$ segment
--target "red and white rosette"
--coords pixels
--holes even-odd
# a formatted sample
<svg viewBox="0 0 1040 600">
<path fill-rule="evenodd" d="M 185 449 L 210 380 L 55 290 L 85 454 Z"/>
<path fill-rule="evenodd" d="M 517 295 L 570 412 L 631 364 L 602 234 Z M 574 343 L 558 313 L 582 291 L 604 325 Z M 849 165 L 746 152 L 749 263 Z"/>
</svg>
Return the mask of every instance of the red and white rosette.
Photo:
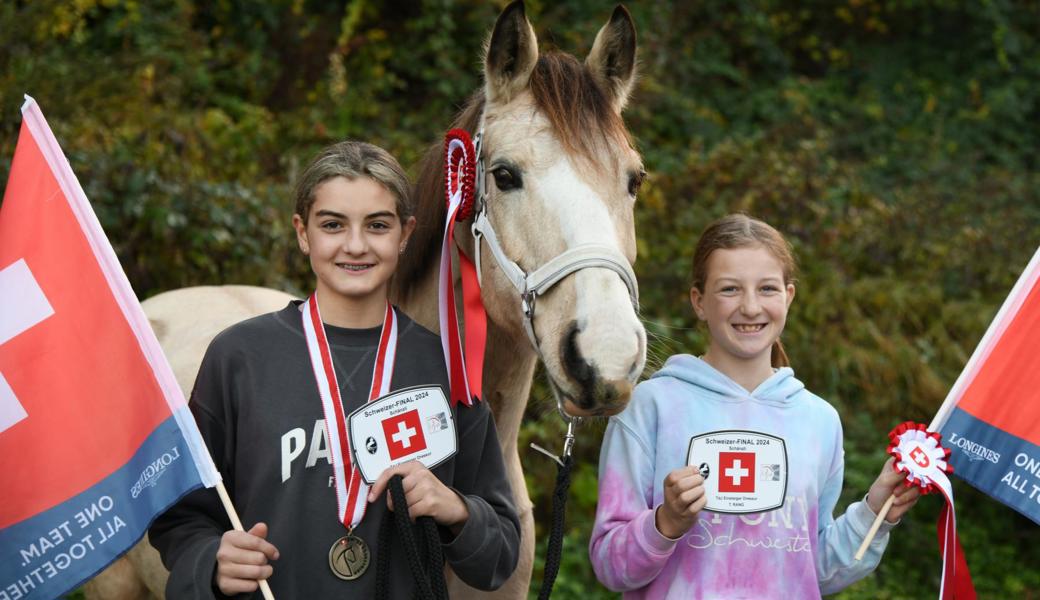
<svg viewBox="0 0 1040 600">
<path fill-rule="evenodd" d="M 939 543 L 943 558 L 943 572 L 940 591 L 940 600 L 955 600 L 975 599 L 976 595 L 963 551 L 956 533 L 956 521 L 952 485 L 947 475 L 953 471 L 947 460 L 951 451 L 941 445 L 941 435 L 927 430 L 925 425 L 907 421 L 898 426 L 889 433 L 890 443 L 887 452 L 895 458 L 894 468 L 905 474 L 907 487 L 918 486 L 923 494 L 938 492 L 942 494 L 946 501 L 938 519 L 937 530 Z"/>
<path fill-rule="evenodd" d="M 941 490 L 952 503 L 952 488 L 947 474 L 952 472 L 952 467 L 946 462 L 951 450 L 941 447 L 941 434 L 927 431 L 925 424 L 907 422 L 900 424 L 889 433 L 890 443 L 887 452 L 895 458 L 894 468 L 906 475 L 908 488 L 917 485 L 925 495 Z"/>
<path fill-rule="evenodd" d="M 461 402 L 468 406 L 479 400 L 482 394 L 482 376 L 487 327 L 485 311 L 481 299 L 479 282 L 473 262 L 460 249 L 458 256 L 463 295 L 463 316 L 465 324 L 465 353 L 459 327 L 454 290 L 451 249 L 454 244 L 455 223 L 472 217 L 474 210 L 477 158 L 472 140 L 465 130 L 451 129 L 445 137 L 445 182 L 447 210 L 442 246 L 439 279 L 439 317 L 442 345 L 450 382 L 450 399 L 453 406 Z"/>
</svg>

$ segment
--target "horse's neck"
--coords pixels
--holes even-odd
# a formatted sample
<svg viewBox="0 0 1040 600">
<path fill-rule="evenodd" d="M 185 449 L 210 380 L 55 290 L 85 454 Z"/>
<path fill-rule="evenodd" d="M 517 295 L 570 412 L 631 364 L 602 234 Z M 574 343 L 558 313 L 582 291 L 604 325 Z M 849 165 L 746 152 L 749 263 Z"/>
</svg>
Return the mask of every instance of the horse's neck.
<svg viewBox="0 0 1040 600">
<path fill-rule="evenodd" d="M 395 303 L 412 319 L 431 331 L 439 333 L 438 300 L 438 272 L 436 268 L 428 270 L 421 281 L 417 282 L 406 297 L 392 298 Z M 439 259 L 433 263 L 439 266 Z"/>
<path fill-rule="evenodd" d="M 517 338 L 515 334 L 523 335 L 521 329 L 514 327 L 512 334 L 492 321 L 488 322 L 483 384 L 484 400 L 488 402 L 495 418 L 501 445 L 505 449 L 515 446 L 519 428 L 529 396 L 533 373 L 538 358 L 526 337 Z M 398 305 L 413 319 L 431 331 L 439 332 L 438 305 L 438 269 L 432 269 L 413 287 L 408 297 L 398 299 Z M 461 298 L 460 290 L 456 284 L 456 297 Z"/>
<path fill-rule="evenodd" d="M 494 415 L 501 444 L 504 449 L 515 447 L 518 433 L 530 393 L 533 375 L 537 357 L 526 338 L 517 340 L 507 334 L 493 323 L 489 323 L 483 385 L 484 397 L 489 404 Z"/>
</svg>

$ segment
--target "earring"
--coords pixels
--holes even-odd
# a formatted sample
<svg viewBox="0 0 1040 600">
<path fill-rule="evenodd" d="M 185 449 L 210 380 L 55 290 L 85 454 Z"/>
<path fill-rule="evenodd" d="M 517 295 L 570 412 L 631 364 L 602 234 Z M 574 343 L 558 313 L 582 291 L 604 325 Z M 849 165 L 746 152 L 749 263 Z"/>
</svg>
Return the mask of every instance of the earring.
<svg viewBox="0 0 1040 600">
<path fill-rule="evenodd" d="M 407 243 L 403 243 L 400 247 L 399 254 L 403 254 L 405 252 L 407 245 Z"/>
</svg>

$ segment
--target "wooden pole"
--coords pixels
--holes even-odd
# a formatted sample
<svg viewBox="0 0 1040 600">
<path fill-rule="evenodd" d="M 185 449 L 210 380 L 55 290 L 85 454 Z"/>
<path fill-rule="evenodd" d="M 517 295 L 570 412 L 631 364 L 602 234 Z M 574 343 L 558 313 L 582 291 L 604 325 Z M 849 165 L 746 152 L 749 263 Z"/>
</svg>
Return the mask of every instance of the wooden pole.
<svg viewBox="0 0 1040 600">
<path fill-rule="evenodd" d="M 887 514 L 895 500 L 895 495 L 890 495 L 883 506 L 856 553 L 854 558 L 858 561 L 861 560 L 871 542 L 875 536 L 884 518 Z"/>
<path fill-rule="evenodd" d="M 221 480 L 216 486 L 216 489 L 227 514 L 229 517 L 235 530 L 240 531 L 245 531 L 241 521 Z M 265 600 L 274 600 L 273 594 L 266 580 L 259 580 L 258 584 Z"/>
</svg>

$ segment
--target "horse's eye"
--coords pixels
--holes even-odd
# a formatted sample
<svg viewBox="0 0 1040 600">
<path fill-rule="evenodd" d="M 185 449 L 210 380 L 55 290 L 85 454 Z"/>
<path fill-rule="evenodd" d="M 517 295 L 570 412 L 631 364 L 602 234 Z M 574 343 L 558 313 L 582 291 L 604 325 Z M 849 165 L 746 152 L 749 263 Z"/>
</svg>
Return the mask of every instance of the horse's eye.
<svg viewBox="0 0 1040 600">
<path fill-rule="evenodd" d="M 500 166 L 495 168 L 492 172 L 496 185 L 500 191 L 508 191 L 522 188 L 522 181 L 520 175 L 509 167 L 504 166 Z"/>
<path fill-rule="evenodd" d="M 646 176 L 646 172 L 642 170 L 637 173 L 630 174 L 628 185 L 628 191 L 630 195 L 634 197 L 639 190 Z"/>
</svg>

